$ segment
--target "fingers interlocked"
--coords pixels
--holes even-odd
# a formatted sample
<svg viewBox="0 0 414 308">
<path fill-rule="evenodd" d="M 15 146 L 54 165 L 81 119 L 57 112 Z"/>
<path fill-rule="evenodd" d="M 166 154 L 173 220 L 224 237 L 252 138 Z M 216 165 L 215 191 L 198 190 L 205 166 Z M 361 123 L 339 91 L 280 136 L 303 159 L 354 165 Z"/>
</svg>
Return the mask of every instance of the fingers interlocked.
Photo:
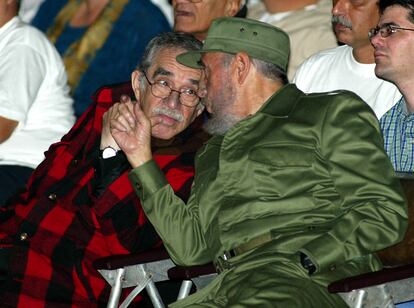
<svg viewBox="0 0 414 308">
<path fill-rule="evenodd" d="M 111 130 L 115 129 L 121 131 L 127 132 L 133 130 L 136 125 L 136 119 L 133 110 L 133 103 L 129 100 L 123 103 L 118 103 L 113 106 L 111 115 L 110 116 L 110 126 Z"/>
</svg>

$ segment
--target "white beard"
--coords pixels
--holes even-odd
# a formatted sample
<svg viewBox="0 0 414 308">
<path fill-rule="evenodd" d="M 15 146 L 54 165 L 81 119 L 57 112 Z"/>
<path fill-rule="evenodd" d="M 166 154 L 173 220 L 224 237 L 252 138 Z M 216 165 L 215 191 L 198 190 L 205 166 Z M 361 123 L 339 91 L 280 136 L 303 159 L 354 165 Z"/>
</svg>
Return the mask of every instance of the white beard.
<svg viewBox="0 0 414 308">
<path fill-rule="evenodd" d="M 223 117 L 217 117 L 213 115 L 203 126 L 204 130 L 206 130 L 209 134 L 214 135 L 223 135 L 236 124 L 243 119 L 242 118 L 242 117 L 234 115 L 228 114 L 226 115 L 221 116 Z"/>
</svg>

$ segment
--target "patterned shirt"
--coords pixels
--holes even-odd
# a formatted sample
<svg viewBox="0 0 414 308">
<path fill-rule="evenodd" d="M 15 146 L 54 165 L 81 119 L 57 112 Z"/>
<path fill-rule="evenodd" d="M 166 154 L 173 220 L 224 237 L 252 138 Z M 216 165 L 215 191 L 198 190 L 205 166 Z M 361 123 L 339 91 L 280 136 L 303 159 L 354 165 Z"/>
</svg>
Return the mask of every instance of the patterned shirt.
<svg viewBox="0 0 414 308">
<path fill-rule="evenodd" d="M 159 245 L 160 241 L 153 228 L 148 222 L 127 177 L 129 170 L 121 170 L 121 175 L 97 194 L 94 193 L 95 176 L 98 156 L 103 113 L 111 106 L 113 101 L 119 101 L 120 94 L 131 94 L 130 84 L 113 88 L 105 88 L 99 92 L 97 97 L 98 103 L 90 107 L 61 141 L 52 145 L 46 153 L 46 158 L 35 171 L 29 182 L 27 190 L 13 200 L 6 208 L 0 209 L 0 298 L 2 307 L 105 307 L 109 292 L 109 286 L 93 267 L 92 263 L 95 259 L 115 254 L 126 254 L 132 252 L 138 252 Z M 178 137 L 172 146 L 154 149 L 154 158 L 166 175 L 176 192 L 184 198 L 188 196 L 193 175 L 193 160 L 195 152 L 204 140 L 194 130 L 192 134 L 185 133 Z"/>
<path fill-rule="evenodd" d="M 380 123 L 384 139 L 384 146 L 386 151 L 392 162 L 395 171 L 402 172 L 414 172 L 414 113 L 409 113 L 403 96 L 396 105 L 392 108 L 380 119 Z"/>
</svg>

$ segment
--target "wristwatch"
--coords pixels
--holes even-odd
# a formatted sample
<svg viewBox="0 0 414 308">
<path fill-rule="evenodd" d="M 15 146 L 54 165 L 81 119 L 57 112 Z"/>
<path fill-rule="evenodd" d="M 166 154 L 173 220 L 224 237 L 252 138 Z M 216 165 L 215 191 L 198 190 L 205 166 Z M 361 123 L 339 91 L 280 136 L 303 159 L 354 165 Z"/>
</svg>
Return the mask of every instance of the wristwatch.
<svg viewBox="0 0 414 308">
<path fill-rule="evenodd" d="M 117 155 L 118 150 L 117 150 L 110 146 L 108 146 L 104 148 L 101 153 L 101 156 L 103 159 L 107 159 L 113 157 Z"/>
<path fill-rule="evenodd" d="M 307 270 L 309 275 L 313 274 L 316 270 L 316 267 L 307 255 L 301 252 L 300 255 L 300 262 L 303 267 Z"/>
</svg>

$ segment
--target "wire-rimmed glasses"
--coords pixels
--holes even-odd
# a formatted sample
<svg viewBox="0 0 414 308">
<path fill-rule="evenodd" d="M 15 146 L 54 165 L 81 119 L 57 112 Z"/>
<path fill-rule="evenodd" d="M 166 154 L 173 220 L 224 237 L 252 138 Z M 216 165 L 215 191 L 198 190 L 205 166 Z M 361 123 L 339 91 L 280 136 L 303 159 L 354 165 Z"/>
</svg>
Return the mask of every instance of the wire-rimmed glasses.
<svg viewBox="0 0 414 308">
<path fill-rule="evenodd" d="M 169 84 L 167 80 L 162 79 L 152 82 L 148 78 L 145 72 L 143 74 L 145 78 L 150 86 L 152 94 L 157 97 L 164 99 L 170 96 L 172 92 L 177 92 L 179 96 L 179 102 L 183 105 L 187 107 L 194 107 L 198 105 L 201 99 L 196 90 L 188 88 L 185 88 L 180 90 L 176 90 L 172 88 Z"/>
<path fill-rule="evenodd" d="M 400 27 L 395 25 L 389 24 L 384 24 L 384 25 L 373 28 L 368 32 L 369 39 L 372 39 L 379 33 L 383 39 L 390 36 L 395 33 L 399 30 L 414 31 L 414 29 L 412 28 L 408 28 Z"/>
</svg>

